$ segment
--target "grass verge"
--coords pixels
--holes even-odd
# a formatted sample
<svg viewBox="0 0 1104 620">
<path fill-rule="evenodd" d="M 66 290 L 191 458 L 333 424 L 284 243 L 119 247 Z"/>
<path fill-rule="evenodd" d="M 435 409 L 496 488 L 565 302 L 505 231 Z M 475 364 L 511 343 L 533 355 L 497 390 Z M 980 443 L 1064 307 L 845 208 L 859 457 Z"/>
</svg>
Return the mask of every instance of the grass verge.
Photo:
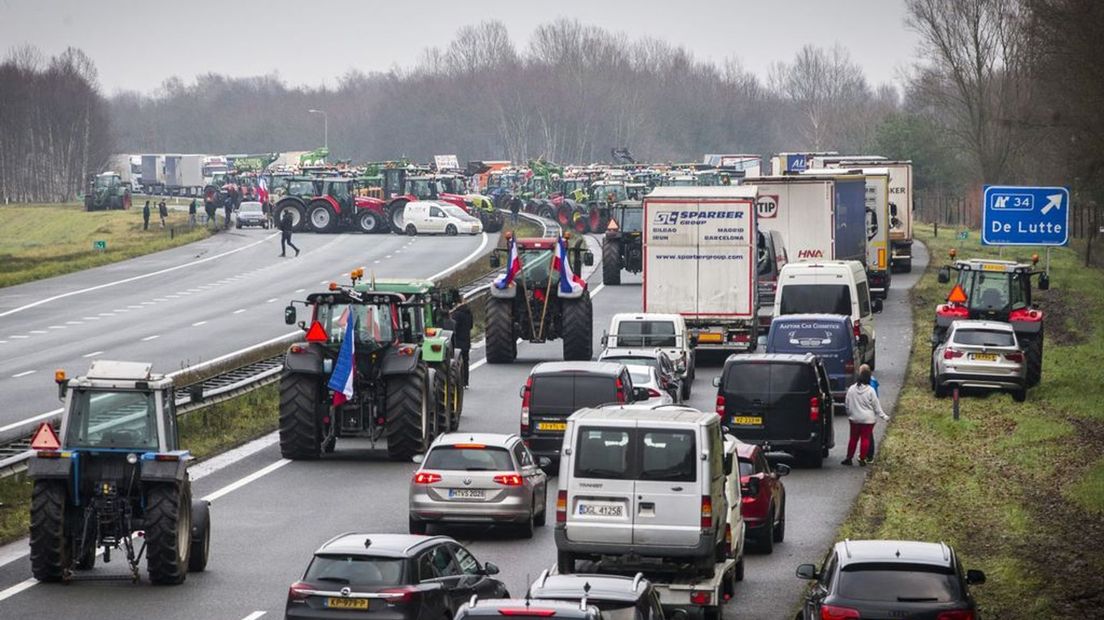
<svg viewBox="0 0 1104 620">
<path fill-rule="evenodd" d="M 967 567 L 986 570 L 989 582 L 973 589 L 985 616 L 1006 619 L 1094 616 L 1104 603 L 1099 577 L 1104 568 L 1104 417 L 1098 405 L 1104 392 L 1104 270 L 1083 267 L 1080 258 L 1068 248 L 1055 248 L 1052 258 L 1051 291 L 1036 291 L 1033 299 L 1046 314 L 1043 382 L 1029 392 L 1027 403 L 1015 404 L 1007 394 L 963 395 L 960 421 L 953 421 L 950 399 L 935 399 L 929 387 L 930 337 L 935 305 L 944 299 L 951 286 L 936 283 L 936 270 L 946 262 L 947 250 L 957 247 L 959 257 L 998 256 L 998 249 L 980 246 L 975 230 L 966 241 L 957 240 L 947 228 L 934 238 L 932 227 L 920 225 L 915 236 L 926 244 L 933 260 L 911 294 L 915 331 L 911 360 L 894 419 L 880 449 L 877 462 L 840 533 L 841 538 L 942 540 L 956 548 Z M 1033 249 L 1012 247 L 1003 257 L 1027 260 Z"/>
<path fill-rule="evenodd" d="M 4 221 L 4 229 L 0 239 L 0 287 L 66 274 L 171 248 L 207 237 L 210 233 L 202 226 L 188 227 L 186 212 L 170 210 L 166 228 L 161 228 L 154 209 L 149 230 L 142 230 L 141 202 L 135 201 L 131 210 L 86 212 L 78 203 L 33 205 L 16 204 L 0 206 L 0 221 Z M 96 250 L 93 244 L 97 241 L 106 241 L 106 250 Z"/>
</svg>

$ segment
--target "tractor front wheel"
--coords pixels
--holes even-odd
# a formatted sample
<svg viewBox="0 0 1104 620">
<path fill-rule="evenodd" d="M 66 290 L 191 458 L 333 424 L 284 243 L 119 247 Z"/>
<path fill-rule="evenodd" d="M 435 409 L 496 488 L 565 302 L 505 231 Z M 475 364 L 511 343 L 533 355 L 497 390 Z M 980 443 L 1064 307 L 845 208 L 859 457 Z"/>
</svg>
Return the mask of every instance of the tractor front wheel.
<svg viewBox="0 0 1104 620">
<path fill-rule="evenodd" d="M 389 459 L 397 461 L 408 461 L 415 455 L 423 452 L 429 443 L 424 425 L 430 423 L 431 403 L 426 383 L 427 377 L 427 369 L 419 364 L 410 374 L 400 375 L 393 375 L 387 378 L 386 415 L 385 432 Z"/>
<path fill-rule="evenodd" d="M 32 492 L 30 538 L 32 574 L 38 581 L 55 582 L 60 581 L 66 577 L 72 565 L 71 546 L 66 529 L 67 483 L 62 480 L 35 480 Z"/>
<path fill-rule="evenodd" d="M 588 292 L 582 298 L 571 300 L 563 300 L 562 334 L 563 346 L 563 356 L 565 361 L 589 361 L 592 357 L 593 337 L 592 304 Z"/>
<path fill-rule="evenodd" d="M 1043 357 L 1043 335 L 1042 326 L 1040 326 L 1040 330 L 1037 335 L 1019 338 L 1025 352 L 1026 370 L 1026 386 L 1031 387 L 1038 385 L 1041 380 L 1041 376 Z"/>
<path fill-rule="evenodd" d="M 498 299 L 493 297 L 488 299 L 486 307 L 486 362 L 492 364 L 513 363 L 517 355 L 516 340 L 512 314 L 512 300 L 506 299 Z"/>
<path fill-rule="evenodd" d="M 320 382 L 319 377 L 302 373 L 291 373 L 285 372 L 280 381 L 279 430 L 281 457 L 294 460 L 312 460 L 320 457 L 321 431 L 319 422 Z"/>
<path fill-rule="evenodd" d="M 192 518 L 190 552 L 188 567 L 189 572 L 201 572 L 205 570 L 209 558 L 210 544 L 210 526 L 209 503 L 203 500 L 192 500 Z"/>
<path fill-rule="evenodd" d="M 149 491 L 146 498 L 145 525 L 145 537 L 147 548 L 147 567 L 150 579 L 154 584 L 179 584 L 185 581 L 190 561 L 191 539 L 191 494 L 189 481 L 185 480 L 178 484 L 157 484 Z"/>
<path fill-rule="evenodd" d="M 620 243 L 616 241 L 607 241 L 603 247 L 602 268 L 603 280 L 603 284 L 608 285 L 620 285 L 621 281 L 621 258 Z"/>
</svg>

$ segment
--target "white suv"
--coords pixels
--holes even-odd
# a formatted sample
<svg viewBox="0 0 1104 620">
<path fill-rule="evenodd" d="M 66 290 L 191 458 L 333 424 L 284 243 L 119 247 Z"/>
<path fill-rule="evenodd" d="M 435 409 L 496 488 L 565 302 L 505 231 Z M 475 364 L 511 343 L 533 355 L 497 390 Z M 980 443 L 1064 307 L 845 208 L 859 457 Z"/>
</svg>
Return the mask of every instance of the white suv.
<svg viewBox="0 0 1104 620">
<path fill-rule="evenodd" d="M 602 343 L 605 348 L 660 349 L 673 361 L 682 380 L 682 400 L 689 399 L 695 375 L 695 361 L 693 349 L 688 338 L 685 320 L 681 315 L 675 314 L 645 313 L 619 313 L 612 317 L 609 330 L 602 338 Z"/>
</svg>

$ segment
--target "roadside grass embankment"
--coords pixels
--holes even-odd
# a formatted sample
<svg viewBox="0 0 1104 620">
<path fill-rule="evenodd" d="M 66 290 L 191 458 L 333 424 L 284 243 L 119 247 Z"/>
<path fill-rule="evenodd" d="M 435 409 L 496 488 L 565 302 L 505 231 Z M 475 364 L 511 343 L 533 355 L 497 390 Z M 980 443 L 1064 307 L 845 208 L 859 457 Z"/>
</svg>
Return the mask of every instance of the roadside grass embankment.
<svg viewBox="0 0 1104 620">
<path fill-rule="evenodd" d="M 936 238 L 930 225 L 919 225 L 915 236 L 929 248 L 932 263 L 911 293 L 915 331 L 912 356 L 894 418 L 852 513 L 842 526 L 839 538 L 941 540 L 956 548 L 966 567 L 985 570 L 988 582 L 972 589 L 985 616 L 1004 620 L 1066 617 L 1096 617 L 1104 603 L 1100 577 L 1104 572 L 1104 409 L 1099 405 L 1104 399 L 1104 270 L 1083 267 L 1081 258 L 1068 248 L 1055 248 L 1052 257 L 1050 291 L 1034 291 L 1033 300 L 1046 314 L 1042 383 L 1029 391 L 1026 403 L 1015 403 L 1007 393 L 962 394 L 959 421 L 952 420 L 952 400 L 934 398 L 929 383 L 930 339 L 935 305 L 944 301 L 953 284 L 937 284 L 937 269 L 948 262 L 948 249 L 957 248 L 959 258 L 998 257 L 998 249 L 981 246 L 975 230 L 965 242 L 954 238 L 954 231 L 945 228 Z M 1045 257 L 1044 248 L 1006 248 L 1003 258 L 1027 261 L 1034 251 Z"/>
<path fill-rule="evenodd" d="M 0 235 L 0 288 L 79 271 L 175 247 L 207 237 L 211 233 L 202 226 L 190 227 L 187 222 L 188 216 L 184 211 L 170 210 L 165 229 L 161 228 L 155 207 L 152 214 L 149 230 L 142 231 L 141 202 L 135 199 L 131 210 L 86 212 L 80 203 L 31 205 L 15 204 L 0 206 L 0 220 L 4 223 Z M 106 249 L 100 251 L 94 247 L 96 241 L 106 241 Z"/>
</svg>

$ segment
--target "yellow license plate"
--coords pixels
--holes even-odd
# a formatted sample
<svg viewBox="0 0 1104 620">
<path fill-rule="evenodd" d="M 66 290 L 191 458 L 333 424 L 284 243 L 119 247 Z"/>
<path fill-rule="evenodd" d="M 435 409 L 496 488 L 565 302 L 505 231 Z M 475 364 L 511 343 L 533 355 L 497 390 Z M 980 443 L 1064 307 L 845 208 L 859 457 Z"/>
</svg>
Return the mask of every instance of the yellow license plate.
<svg viewBox="0 0 1104 620">
<path fill-rule="evenodd" d="M 995 264 L 982 264 L 982 270 L 987 271 L 994 271 L 1003 272 L 1007 270 L 1007 268 L 1005 265 Z"/>
<path fill-rule="evenodd" d="M 566 431 L 566 422 L 539 422 L 536 429 L 543 431 Z"/>
<path fill-rule="evenodd" d="M 329 597 L 327 600 L 327 608 L 336 609 L 369 610 L 369 599 L 360 599 Z"/>
<path fill-rule="evenodd" d="M 971 355 L 973 360 L 994 362 L 997 361 L 997 355 L 993 354 L 981 353 L 976 353 Z"/>
<path fill-rule="evenodd" d="M 763 421 L 763 418 L 759 416 L 733 416 L 733 424 L 740 425 L 762 425 Z"/>
<path fill-rule="evenodd" d="M 719 343 L 723 342 L 723 334 L 713 333 L 700 333 L 698 336 L 698 342 L 705 343 Z"/>
</svg>

